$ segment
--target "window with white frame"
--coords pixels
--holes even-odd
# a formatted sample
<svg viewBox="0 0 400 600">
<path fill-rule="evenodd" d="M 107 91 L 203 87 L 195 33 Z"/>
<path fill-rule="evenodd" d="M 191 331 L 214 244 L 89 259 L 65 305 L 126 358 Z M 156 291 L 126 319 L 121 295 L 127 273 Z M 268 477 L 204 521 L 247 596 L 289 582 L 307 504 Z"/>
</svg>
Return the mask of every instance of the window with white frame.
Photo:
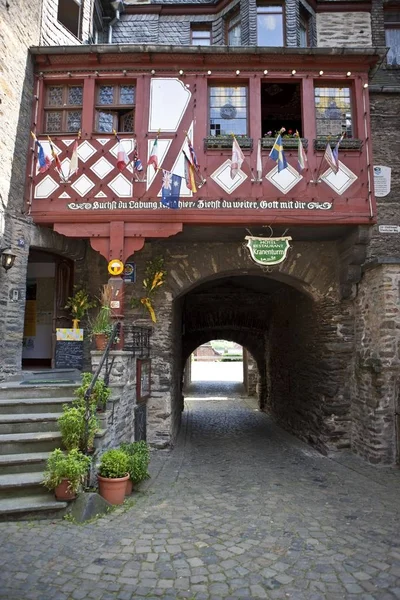
<svg viewBox="0 0 400 600">
<path fill-rule="evenodd" d="M 81 38 L 81 22 L 82 0 L 58 0 L 58 8 L 57 17 L 58 21 L 76 37 L 79 39 Z"/>
<path fill-rule="evenodd" d="M 400 66 L 400 11 L 390 11 L 388 10 L 384 12 L 385 34 L 386 44 L 389 48 L 387 56 L 387 63 L 391 65 Z"/>
<path fill-rule="evenodd" d="M 278 4 L 257 4 L 257 46 L 276 47 L 280 47 L 284 46 L 283 8 L 283 6 Z"/>
</svg>

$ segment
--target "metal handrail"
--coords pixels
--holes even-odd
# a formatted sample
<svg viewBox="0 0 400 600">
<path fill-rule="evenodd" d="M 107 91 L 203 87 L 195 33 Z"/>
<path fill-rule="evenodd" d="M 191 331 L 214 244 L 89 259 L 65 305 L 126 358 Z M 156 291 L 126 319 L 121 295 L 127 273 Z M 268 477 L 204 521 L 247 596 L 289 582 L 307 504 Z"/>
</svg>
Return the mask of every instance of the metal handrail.
<svg viewBox="0 0 400 600">
<path fill-rule="evenodd" d="M 101 357 L 97 368 L 91 382 L 84 395 L 85 405 L 85 435 L 84 444 L 85 452 L 87 452 L 87 446 L 89 434 L 90 405 L 90 398 L 104 364 L 107 360 L 106 372 L 104 378 L 105 385 L 108 385 L 110 372 L 114 362 L 114 357 L 109 368 L 108 367 L 108 358 L 110 350 L 116 339 L 119 336 L 121 327 L 121 322 L 116 322 L 113 328 L 106 347 Z"/>
</svg>

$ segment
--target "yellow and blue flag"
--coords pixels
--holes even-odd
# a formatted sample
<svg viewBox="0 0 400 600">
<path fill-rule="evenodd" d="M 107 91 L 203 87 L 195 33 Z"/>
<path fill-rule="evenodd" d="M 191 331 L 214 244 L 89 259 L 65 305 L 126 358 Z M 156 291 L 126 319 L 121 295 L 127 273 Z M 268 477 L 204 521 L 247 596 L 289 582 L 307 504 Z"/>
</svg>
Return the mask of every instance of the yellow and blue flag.
<svg viewBox="0 0 400 600">
<path fill-rule="evenodd" d="M 283 151 L 283 146 L 281 134 L 278 134 L 269 156 L 272 159 L 277 162 L 278 172 L 280 172 L 285 169 L 288 165 Z"/>
</svg>

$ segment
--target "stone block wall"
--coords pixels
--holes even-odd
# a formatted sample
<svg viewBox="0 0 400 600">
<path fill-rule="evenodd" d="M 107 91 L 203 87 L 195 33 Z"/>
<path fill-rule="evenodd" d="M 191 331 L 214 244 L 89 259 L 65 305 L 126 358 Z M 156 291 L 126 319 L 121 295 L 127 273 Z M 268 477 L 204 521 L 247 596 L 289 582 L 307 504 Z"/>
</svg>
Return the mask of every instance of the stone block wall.
<svg viewBox="0 0 400 600">
<path fill-rule="evenodd" d="M 400 360 L 400 303 L 399 299 L 400 281 L 400 259 L 397 264 L 379 264 L 369 266 L 365 271 L 363 279 L 360 285 L 356 303 L 356 355 L 355 376 L 352 382 L 353 390 L 352 425 L 352 448 L 365 459 L 371 462 L 393 463 L 396 459 L 397 448 L 395 414 L 400 411 L 400 390 L 399 386 Z"/>
<path fill-rule="evenodd" d="M 363 47 L 372 45 L 371 22 L 371 17 L 369 12 L 324 12 L 316 14 L 317 44 L 318 47 Z"/>
<path fill-rule="evenodd" d="M 268 393 L 266 408 L 283 427 L 325 452 L 350 445 L 350 388 L 347 383 L 350 377 L 354 343 L 352 314 L 343 314 L 341 306 L 330 297 L 316 302 L 291 290 L 283 291 L 277 296 L 270 327 L 267 333 Z"/>
</svg>

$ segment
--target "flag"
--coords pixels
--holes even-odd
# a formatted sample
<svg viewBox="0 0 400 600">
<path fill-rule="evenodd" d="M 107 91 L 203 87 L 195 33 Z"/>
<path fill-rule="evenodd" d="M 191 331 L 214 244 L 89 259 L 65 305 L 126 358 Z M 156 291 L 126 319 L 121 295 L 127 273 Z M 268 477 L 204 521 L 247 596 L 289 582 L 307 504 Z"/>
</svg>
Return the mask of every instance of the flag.
<svg viewBox="0 0 400 600">
<path fill-rule="evenodd" d="M 198 161 L 197 162 L 197 157 L 191 142 L 190 138 L 187 135 L 187 141 L 191 159 L 191 162 L 194 168 L 195 168 L 198 172 L 200 167 Z"/>
<path fill-rule="evenodd" d="M 154 142 L 153 145 L 147 165 L 153 165 L 155 171 L 157 171 L 158 167 L 158 137 L 156 137 Z"/>
<path fill-rule="evenodd" d="M 332 152 L 333 157 L 337 166 L 337 168 L 336 173 L 339 169 L 339 148 L 340 144 L 343 139 L 345 134 L 342 134 L 335 147 Z"/>
<path fill-rule="evenodd" d="M 296 132 L 298 140 L 298 165 L 299 171 L 301 171 L 306 168 L 305 167 L 307 162 L 307 157 L 305 153 L 301 138 L 297 130 Z"/>
<path fill-rule="evenodd" d="M 71 175 L 76 175 L 78 172 L 78 162 L 79 158 L 78 153 L 78 139 L 76 139 L 74 143 L 71 157 L 70 162 L 68 178 L 69 179 Z"/>
<path fill-rule="evenodd" d="M 335 157 L 333 153 L 329 142 L 328 141 L 324 155 L 324 157 L 329 166 L 335 174 L 338 172 L 338 161 Z M 336 146 L 335 149 L 336 151 Z"/>
<path fill-rule="evenodd" d="M 40 173 L 44 173 L 50 168 L 51 162 L 51 158 L 46 154 L 45 153 L 43 148 L 40 142 L 35 138 L 35 143 L 37 147 L 38 151 L 38 155 L 39 171 Z"/>
<path fill-rule="evenodd" d="M 242 151 L 235 137 L 233 137 L 231 168 L 230 173 L 231 179 L 234 179 L 239 171 L 244 160 L 244 156 Z"/>
<path fill-rule="evenodd" d="M 257 178 L 260 182 L 262 178 L 262 156 L 261 141 L 259 138 L 258 142 L 257 155 L 257 166 L 256 164 Z"/>
<path fill-rule="evenodd" d="M 134 170 L 138 172 L 139 172 L 143 171 L 143 166 L 138 154 L 137 148 L 135 147 L 133 154 L 133 162 Z"/>
<path fill-rule="evenodd" d="M 55 164 L 55 166 L 61 176 L 62 176 L 62 168 L 60 160 L 57 153 L 56 152 L 52 143 L 52 141 L 50 137 L 48 135 L 48 142 L 49 140 L 51 154 L 54 160 Z"/>
<path fill-rule="evenodd" d="M 168 171 L 163 170 L 162 198 L 161 201 L 164 206 L 175 209 L 179 208 L 179 200 L 182 177 L 174 174 Z"/>
<path fill-rule="evenodd" d="M 117 155 L 117 168 L 122 172 L 130 162 L 124 146 L 121 140 L 117 137 L 118 142 Z"/>
<path fill-rule="evenodd" d="M 278 172 L 280 172 L 285 169 L 288 165 L 284 154 L 281 134 L 279 133 L 277 137 L 269 155 L 270 158 L 277 162 Z"/>
<path fill-rule="evenodd" d="M 189 159 L 183 151 L 184 157 L 184 167 L 185 179 L 187 187 L 194 193 L 198 192 L 197 191 L 196 183 L 195 178 L 195 168 L 191 161 Z"/>
</svg>

